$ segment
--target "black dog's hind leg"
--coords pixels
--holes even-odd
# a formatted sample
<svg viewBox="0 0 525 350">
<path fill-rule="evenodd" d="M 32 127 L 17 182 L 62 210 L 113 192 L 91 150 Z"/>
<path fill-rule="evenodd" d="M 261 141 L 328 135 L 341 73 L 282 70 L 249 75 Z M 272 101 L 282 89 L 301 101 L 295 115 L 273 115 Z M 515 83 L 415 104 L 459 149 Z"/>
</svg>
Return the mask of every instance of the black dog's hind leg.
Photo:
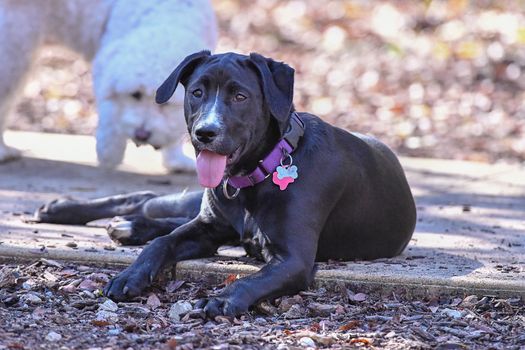
<svg viewBox="0 0 525 350">
<path fill-rule="evenodd" d="M 156 197 L 148 201 L 143 205 L 141 214 L 137 215 L 120 216 L 116 217 L 108 224 L 107 229 L 110 238 L 119 243 L 125 245 L 141 245 L 157 237 L 167 235 L 178 227 L 188 222 L 197 216 L 202 202 L 202 191 L 196 192 L 186 192 Z"/>
<path fill-rule="evenodd" d="M 144 204 L 153 198 L 158 196 L 150 191 L 146 192 L 137 192 L 129 194 L 112 196 L 89 200 L 60 199 L 54 200 L 40 207 L 35 213 L 33 220 L 36 222 L 62 224 L 83 225 L 91 221 L 104 218 L 109 218 L 117 216 L 126 215 L 141 214 Z"/>
</svg>

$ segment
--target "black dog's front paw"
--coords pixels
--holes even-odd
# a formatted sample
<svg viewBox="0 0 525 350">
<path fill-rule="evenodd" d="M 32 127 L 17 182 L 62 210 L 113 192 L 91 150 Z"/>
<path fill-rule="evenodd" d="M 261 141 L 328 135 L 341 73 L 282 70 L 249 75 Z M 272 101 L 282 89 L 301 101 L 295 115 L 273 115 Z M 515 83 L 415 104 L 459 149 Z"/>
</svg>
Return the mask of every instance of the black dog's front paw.
<svg viewBox="0 0 525 350">
<path fill-rule="evenodd" d="M 196 305 L 196 308 L 203 308 L 209 318 L 214 318 L 221 315 L 233 317 L 238 316 L 247 312 L 250 305 L 239 298 L 236 298 L 232 296 L 225 296 L 219 295 L 217 296 L 199 300 Z"/>
<path fill-rule="evenodd" d="M 151 270 L 146 267 L 140 266 L 136 267 L 130 266 L 115 277 L 108 283 L 104 289 L 104 295 L 116 301 L 121 301 L 139 296 L 143 290 L 149 286 L 153 280 L 154 274 Z"/>
</svg>

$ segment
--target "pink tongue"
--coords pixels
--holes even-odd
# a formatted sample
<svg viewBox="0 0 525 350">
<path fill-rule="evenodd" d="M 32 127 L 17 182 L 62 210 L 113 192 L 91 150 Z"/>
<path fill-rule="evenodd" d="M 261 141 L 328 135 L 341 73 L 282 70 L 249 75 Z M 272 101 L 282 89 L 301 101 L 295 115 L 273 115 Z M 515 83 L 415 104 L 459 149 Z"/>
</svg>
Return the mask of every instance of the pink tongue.
<svg viewBox="0 0 525 350">
<path fill-rule="evenodd" d="M 204 150 L 198 154 L 196 161 L 198 177 L 200 185 L 204 187 L 213 188 L 217 187 L 220 183 L 224 175 L 226 164 L 227 157 L 223 155 Z"/>
</svg>

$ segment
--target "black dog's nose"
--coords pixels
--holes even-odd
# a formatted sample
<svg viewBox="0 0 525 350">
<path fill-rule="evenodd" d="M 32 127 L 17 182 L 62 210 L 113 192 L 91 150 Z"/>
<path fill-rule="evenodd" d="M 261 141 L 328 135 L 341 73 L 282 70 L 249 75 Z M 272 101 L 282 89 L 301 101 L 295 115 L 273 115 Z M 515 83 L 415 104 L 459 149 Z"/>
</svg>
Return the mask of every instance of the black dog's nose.
<svg viewBox="0 0 525 350">
<path fill-rule="evenodd" d="M 202 142 L 203 143 L 210 143 L 215 139 L 218 134 L 219 131 L 217 127 L 210 125 L 205 125 L 195 130 L 195 135 L 198 141 Z"/>
<path fill-rule="evenodd" d="M 141 127 L 135 130 L 134 137 L 137 141 L 144 142 L 146 142 L 151 136 L 151 132 Z"/>
</svg>

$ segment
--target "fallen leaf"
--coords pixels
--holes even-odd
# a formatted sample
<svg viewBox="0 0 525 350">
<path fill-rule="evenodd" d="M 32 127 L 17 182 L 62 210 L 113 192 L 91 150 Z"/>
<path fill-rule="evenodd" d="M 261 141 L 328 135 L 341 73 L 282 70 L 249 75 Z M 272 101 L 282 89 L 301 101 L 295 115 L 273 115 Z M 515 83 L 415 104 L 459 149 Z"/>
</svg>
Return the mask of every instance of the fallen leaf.
<svg viewBox="0 0 525 350">
<path fill-rule="evenodd" d="M 232 323 L 229 317 L 225 316 L 224 316 L 218 315 L 220 316 L 217 316 L 213 319 L 218 323 L 226 324 L 230 324 Z"/>
<path fill-rule="evenodd" d="M 339 330 L 342 331 L 347 331 L 351 329 L 353 329 L 359 326 L 360 322 L 356 320 L 353 320 L 339 327 Z"/>
<path fill-rule="evenodd" d="M 153 310 L 154 310 L 157 308 L 161 305 L 161 301 L 160 300 L 155 293 L 151 293 L 148 297 L 146 304 Z"/>
<path fill-rule="evenodd" d="M 177 340 L 175 338 L 171 338 L 166 342 L 166 346 L 170 349 L 176 349 L 177 345 L 178 345 Z"/>
<path fill-rule="evenodd" d="M 71 269 L 64 269 L 66 270 L 57 271 L 56 274 L 57 274 L 64 277 L 71 277 L 76 275 L 79 273 L 75 270 Z"/>
<path fill-rule="evenodd" d="M 224 280 L 223 284 L 227 286 L 231 284 L 238 279 L 239 276 L 235 274 L 229 274 L 225 280 Z"/>
<path fill-rule="evenodd" d="M 321 327 L 319 323 L 312 323 L 314 324 L 310 325 L 309 329 L 314 332 L 319 332 L 321 329 Z"/>
<path fill-rule="evenodd" d="M 93 273 L 89 275 L 88 278 L 93 281 L 103 283 L 108 283 L 109 281 L 109 277 L 107 274 L 103 273 Z"/>
<path fill-rule="evenodd" d="M 100 327 L 102 327 L 107 326 L 112 324 L 108 321 L 107 320 L 96 319 L 91 321 L 91 323 L 95 326 Z"/>
<path fill-rule="evenodd" d="M 62 268 L 62 265 L 56 261 L 54 260 L 43 258 L 41 258 L 40 261 L 46 265 L 59 268 Z"/>
<path fill-rule="evenodd" d="M 84 290 L 93 291 L 97 289 L 101 288 L 101 284 L 94 281 L 88 278 L 88 279 L 83 280 L 78 286 L 78 288 Z"/>
<path fill-rule="evenodd" d="M 167 284 L 166 289 L 166 290 L 168 293 L 172 293 L 177 290 L 183 285 L 184 285 L 185 281 L 181 280 L 177 280 L 175 281 L 171 281 Z"/>
<path fill-rule="evenodd" d="M 372 344 L 371 340 L 367 338 L 353 338 L 355 339 L 351 339 L 350 344 L 362 344 L 366 346 L 368 346 Z"/>
</svg>

